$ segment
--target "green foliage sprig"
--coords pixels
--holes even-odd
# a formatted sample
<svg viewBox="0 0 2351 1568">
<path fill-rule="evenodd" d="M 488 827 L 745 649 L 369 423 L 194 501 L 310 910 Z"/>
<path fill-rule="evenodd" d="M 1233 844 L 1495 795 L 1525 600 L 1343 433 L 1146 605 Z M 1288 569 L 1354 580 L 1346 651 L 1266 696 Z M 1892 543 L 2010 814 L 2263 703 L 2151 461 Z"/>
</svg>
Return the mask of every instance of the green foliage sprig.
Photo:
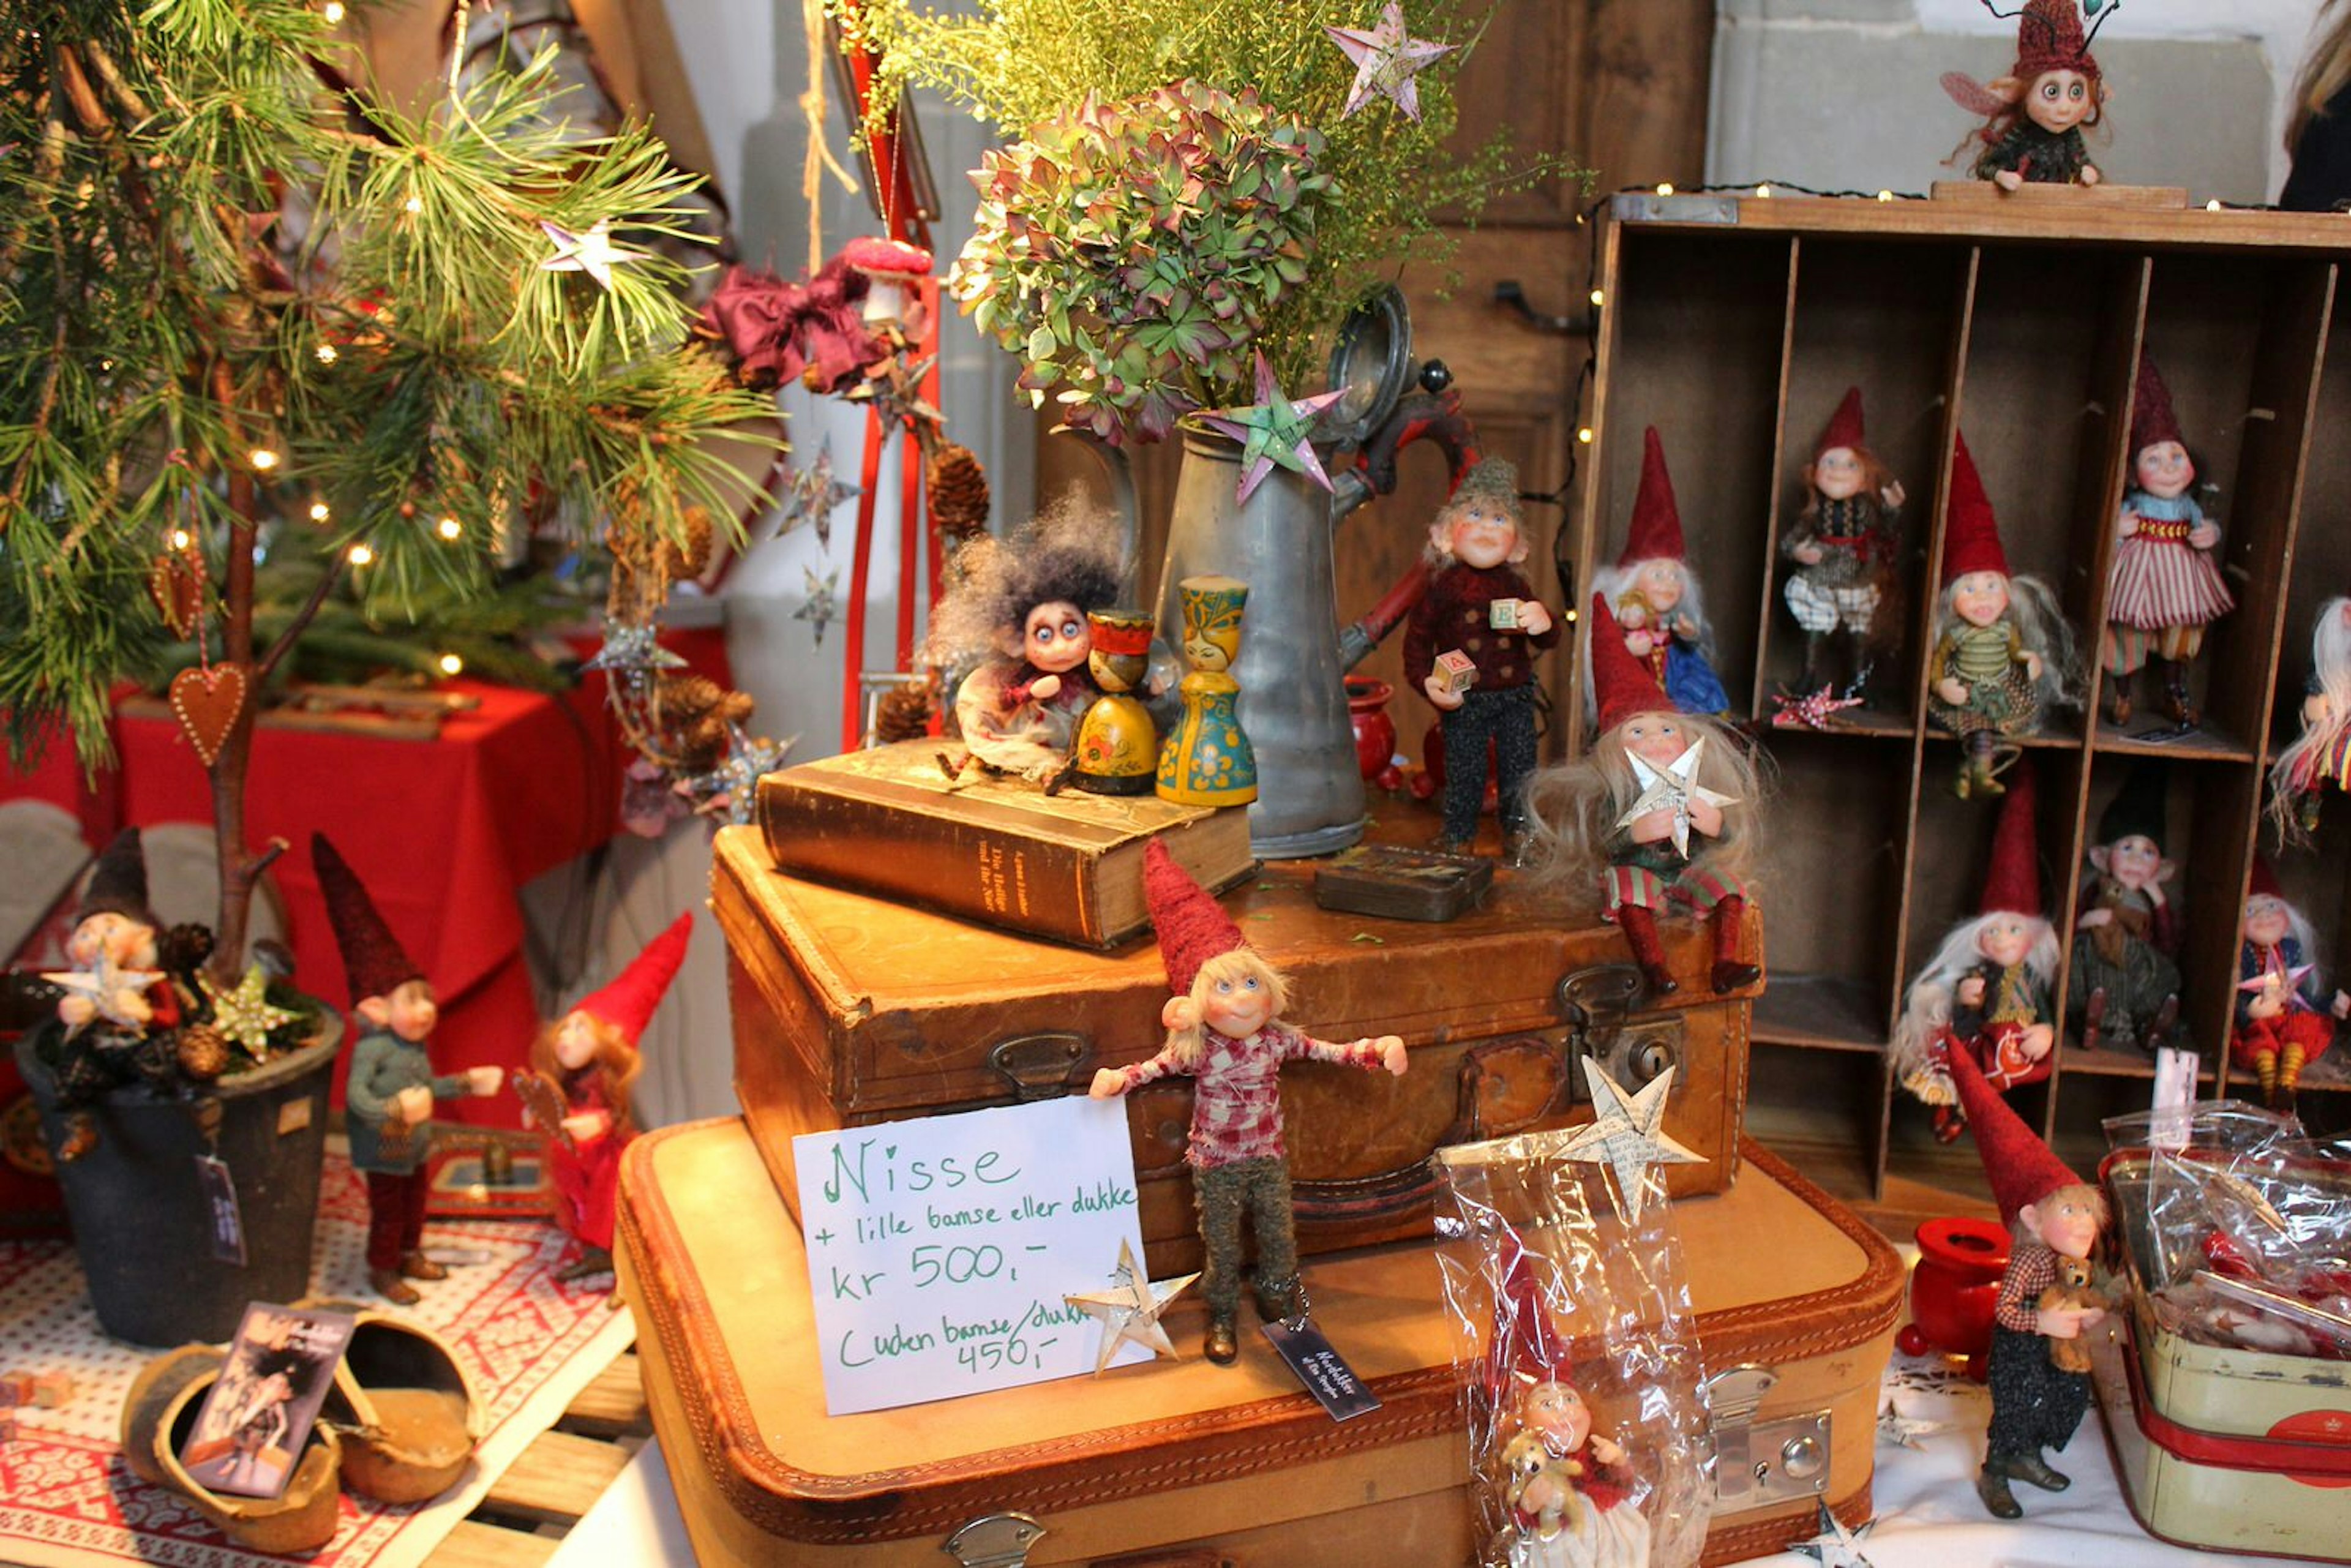
<svg viewBox="0 0 2351 1568">
<path fill-rule="evenodd" d="M 1512 168 L 1507 132 L 1467 154 L 1447 145 L 1457 125 L 1456 78 L 1499 1 L 1401 0 L 1411 34 L 1461 46 L 1418 74 L 1419 121 L 1379 99 L 1342 118 L 1356 68 L 1322 31 L 1325 26 L 1368 27 L 1379 19 L 1379 0 L 978 0 L 978 16 L 944 15 L 914 0 L 859 0 L 842 25 L 882 56 L 872 104 L 886 110 L 907 84 L 935 89 L 1017 143 L 1089 101 L 1128 102 L 1186 78 L 1237 93 L 1247 88 L 1265 108 L 1322 134 L 1314 168 L 1332 187 L 1313 211 L 1313 246 L 1303 278 L 1269 303 L 1256 337 L 1286 388 L 1301 391 L 1317 374 L 1329 335 L 1354 303 L 1398 271 L 1406 257 L 1442 270 L 1454 247 L 1437 218 L 1473 224 L 1488 200 L 1562 167 L 1548 156 Z M 1198 390 L 1204 403 L 1249 403 L 1254 392 L 1246 351 Z M 979 173 L 985 223 L 990 173 Z"/>
<path fill-rule="evenodd" d="M 1333 194 L 1331 177 L 1317 166 L 1322 135 L 1265 108 L 1251 91 L 1236 96 L 1187 79 L 1117 104 L 1093 99 L 1038 125 L 1028 141 L 983 155 L 977 230 L 954 267 L 948 287 L 979 326 L 1026 359 L 1019 384 L 1040 405 L 1050 392 L 1070 423 L 1116 443 L 1130 425 L 1142 440 L 1164 439 L 1184 411 L 1210 402 L 1250 375 L 1251 345 L 1281 299 L 1306 278 L 1319 211 Z"/>
</svg>

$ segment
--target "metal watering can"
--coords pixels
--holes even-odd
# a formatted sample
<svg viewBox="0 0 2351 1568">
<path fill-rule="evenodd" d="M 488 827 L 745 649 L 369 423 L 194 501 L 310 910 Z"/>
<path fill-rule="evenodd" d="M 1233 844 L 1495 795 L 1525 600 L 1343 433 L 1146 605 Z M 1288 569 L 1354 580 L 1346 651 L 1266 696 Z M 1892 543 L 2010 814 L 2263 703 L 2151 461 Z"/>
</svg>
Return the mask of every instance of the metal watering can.
<svg viewBox="0 0 2351 1568">
<path fill-rule="evenodd" d="M 1256 757 L 1259 792 L 1249 810 L 1252 849 L 1262 859 L 1332 854 L 1360 841 L 1365 827 L 1364 789 L 1349 716 L 1344 677 L 1409 611 L 1426 581 L 1417 566 L 1369 612 L 1343 631 L 1337 622 L 1334 568 L 1335 525 L 1373 497 L 1395 489 L 1396 452 L 1418 438 L 1436 439 L 1449 455 L 1456 482 L 1477 455 L 1474 438 L 1442 362 L 1414 365 L 1408 313 L 1402 294 L 1389 286 L 1355 310 L 1345 323 L 1330 361 L 1329 382 L 1347 393 L 1323 415 L 1322 459 L 1334 488 L 1327 494 L 1306 476 L 1274 467 L 1243 504 L 1238 501 L 1240 447 L 1223 435 L 1186 424 L 1167 546 L 1159 578 L 1158 633 L 1173 646 L 1183 637 L 1177 586 L 1186 577 L 1224 573 L 1249 584 L 1239 653 L 1231 671 L 1239 687 L 1238 716 Z"/>
</svg>

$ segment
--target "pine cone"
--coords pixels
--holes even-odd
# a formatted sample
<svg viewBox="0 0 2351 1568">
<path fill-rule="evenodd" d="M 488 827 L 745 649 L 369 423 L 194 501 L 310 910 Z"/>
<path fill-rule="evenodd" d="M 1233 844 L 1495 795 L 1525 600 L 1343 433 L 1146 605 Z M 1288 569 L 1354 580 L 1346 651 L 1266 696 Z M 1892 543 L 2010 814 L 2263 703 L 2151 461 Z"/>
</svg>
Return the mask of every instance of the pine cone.
<svg viewBox="0 0 2351 1568">
<path fill-rule="evenodd" d="M 747 721 L 756 706 L 756 700 L 747 694 L 737 691 L 727 691 L 723 694 L 713 711 L 714 716 L 725 723 L 740 725 Z"/>
<path fill-rule="evenodd" d="M 935 710 L 933 693 L 927 685 L 900 687 L 883 693 L 877 706 L 875 728 L 877 741 L 885 744 L 925 737 L 929 733 L 929 724 Z"/>
<path fill-rule="evenodd" d="M 726 756 L 731 738 L 726 721 L 709 715 L 681 732 L 678 742 L 678 762 L 685 772 L 704 772 L 715 767 Z"/>
<path fill-rule="evenodd" d="M 659 689 L 662 712 L 671 722 L 683 726 L 694 723 L 716 708 L 728 694 L 715 682 L 700 674 L 674 673 L 663 676 Z"/>
<path fill-rule="evenodd" d="M 176 1051 L 178 1064 L 187 1076 L 201 1082 L 210 1082 L 221 1076 L 229 1064 L 228 1042 L 219 1030 L 208 1024 L 192 1023 L 182 1027 L 178 1034 Z"/>
<path fill-rule="evenodd" d="M 709 564 L 716 536 L 713 523 L 706 510 L 699 507 L 688 507 L 683 514 L 684 535 L 683 543 L 669 544 L 666 552 L 669 577 L 673 580 L 697 578 Z"/>
<path fill-rule="evenodd" d="M 209 928 L 198 923 L 190 922 L 173 925 L 162 936 L 158 944 L 159 961 L 167 971 L 183 975 L 197 969 L 211 956 L 214 947 L 214 936 Z"/>
<path fill-rule="evenodd" d="M 926 470 L 927 506 L 937 527 L 949 538 L 964 539 L 986 530 L 990 502 L 989 486 L 984 468 L 971 449 L 951 441 L 941 446 Z"/>
</svg>

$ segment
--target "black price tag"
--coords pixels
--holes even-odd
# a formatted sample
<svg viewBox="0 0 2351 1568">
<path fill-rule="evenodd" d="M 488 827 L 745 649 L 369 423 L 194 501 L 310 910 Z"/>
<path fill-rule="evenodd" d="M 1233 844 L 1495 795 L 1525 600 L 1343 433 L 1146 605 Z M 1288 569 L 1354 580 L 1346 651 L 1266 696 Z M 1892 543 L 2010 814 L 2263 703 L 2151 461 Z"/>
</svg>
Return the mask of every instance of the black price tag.
<svg viewBox="0 0 2351 1568">
<path fill-rule="evenodd" d="M 195 1160 L 197 1173 L 207 1207 L 212 1249 L 216 1260 L 242 1267 L 247 1263 L 240 1207 L 232 1174 L 225 1163 L 212 1155 L 197 1155 Z"/>
<path fill-rule="evenodd" d="M 1334 1421 L 1340 1423 L 1380 1407 L 1381 1402 L 1369 1391 L 1310 1319 L 1295 1322 L 1264 1323 L 1262 1331 L 1308 1392 L 1320 1402 Z"/>
</svg>

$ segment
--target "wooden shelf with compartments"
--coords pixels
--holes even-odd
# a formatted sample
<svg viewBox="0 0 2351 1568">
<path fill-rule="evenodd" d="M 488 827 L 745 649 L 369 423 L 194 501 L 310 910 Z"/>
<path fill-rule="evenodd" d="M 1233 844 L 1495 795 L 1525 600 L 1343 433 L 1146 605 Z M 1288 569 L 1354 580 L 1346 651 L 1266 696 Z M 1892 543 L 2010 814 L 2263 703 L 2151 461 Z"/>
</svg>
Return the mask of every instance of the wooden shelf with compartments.
<svg viewBox="0 0 2351 1568">
<path fill-rule="evenodd" d="M 2074 929 L 2084 857 L 2099 817 L 2137 757 L 2168 757 L 2168 844 L 2184 933 L 2179 1041 L 2199 1050 L 2209 1088 L 2248 1090 L 2225 1056 L 2237 979 L 2238 919 L 2258 842 L 2267 756 L 2294 734 L 2315 605 L 2351 584 L 2351 217 L 1970 201 L 1895 202 L 1708 197 L 1619 197 L 1604 235 L 1589 462 L 1570 544 L 1582 585 L 1623 546 L 1647 425 L 1659 429 L 1735 716 L 1754 720 L 1778 770 L 1762 903 L 1770 914 L 1770 987 L 1756 1005 L 1754 1116 L 1864 1202 L 1950 1185 L 1981 1193 L 1969 1145 L 1939 1149 L 1887 1063 L 1906 982 L 1976 901 L 1997 807 L 1951 792 L 1960 747 L 1927 717 L 1928 650 L 1955 442 L 1963 427 L 2014 570 L 2050 583 L 2084 654 L 2086 700 L 2019 739 L 2035 759 L 2044 904 L 2062 937 Z M 2237 608 L 2212 627 L 2190 679 L 2205 724 L 2183 737 L 2145 712 L 2126 727 L 2104 722 L 2098 653 L 2116 511 L 2126 482 L 2136 368 L 2143 348 L 2158 361 L 2202 477 L 2220 484 L 2220 560 Z M 1802 660 L 1804 637 L 1783 603 L 1782 538 L 1795 522 L 1814 444 L 1848 385 L 1863 389 L 1870 446 L 1905 483 L 1899 649 L 1879 658 L 1872 702 L 1822 731 L 1769 727 Z M 2143 1104 L 2153 1062 L 2135 1048 L 2085 1050 L 2069 1027 L 2051 1076 L 2014 1102 L 2076 1158 L 2095 1149 L 2099 1118 Z M 2334 803 L 2317 850 L 2278 857 L 2285 890 L 2318 923 L 2320 963 L 2331 973 L 2351 954 L 2351 803 Z M 2351 1075 L 2336 1051 L 2305 1077 L 2304 1117 L 2331 1126 L 2351 1117 Z M 1581 704 L 1561 703 L 1571 754 L 1583 744 Z M 2070 938 L 2055 988 L 2060 1018 L 2074 975 Z"/>
</svg>

